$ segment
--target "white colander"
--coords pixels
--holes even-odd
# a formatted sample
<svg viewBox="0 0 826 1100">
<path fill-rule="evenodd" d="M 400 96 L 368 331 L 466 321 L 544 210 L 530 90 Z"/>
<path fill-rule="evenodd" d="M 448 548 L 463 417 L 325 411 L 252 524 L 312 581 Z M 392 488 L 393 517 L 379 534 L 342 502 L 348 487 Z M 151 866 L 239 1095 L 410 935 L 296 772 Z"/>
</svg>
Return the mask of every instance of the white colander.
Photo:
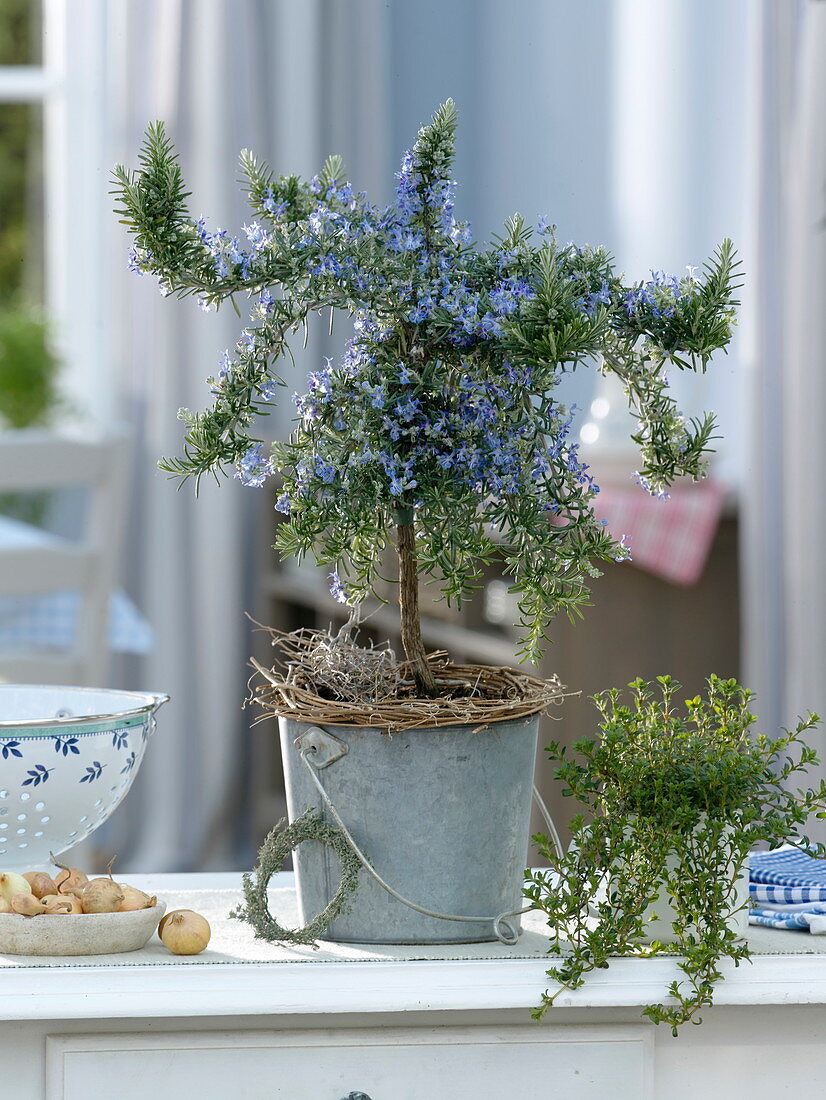
<svg viewBox="0 0 826 1100">
<path fill-rule="evenodd" d="M 114 811 L 129 789 L 143 757 L 149 736 L 155 729 L 155 712 L 169 697 L 162 694 L 147 694 L 58 686 L 0 685 L 0 871 L 34 868 L 48 863 L 50 851 L 57 855 L 88 837 Z"/>
</svg>

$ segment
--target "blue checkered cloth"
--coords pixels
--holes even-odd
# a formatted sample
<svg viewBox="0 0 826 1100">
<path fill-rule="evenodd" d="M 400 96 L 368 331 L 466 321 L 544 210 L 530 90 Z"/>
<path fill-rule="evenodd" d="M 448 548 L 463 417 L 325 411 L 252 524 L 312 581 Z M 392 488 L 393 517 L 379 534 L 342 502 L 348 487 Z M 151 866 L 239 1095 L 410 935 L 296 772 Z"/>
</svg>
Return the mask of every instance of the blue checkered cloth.
<svg viewBox="0 0 826 1100">
<path fill-rule="evenodd" d="M 76 631 L 80 604 L 80 594 L 72 591 L 54 591 L 38 594 L 0 597 L 0 655 L 17 655 L 33 651 L 64 652 L 72 648 Z M 154 645 L 153 629 L 123 592 L 115 592 L 110 601 L 108 633 L 109 647 L 112 651 L 144 655 L 150 652 Z M 56 537 L 6 516 L 0 516 L 0 548 L 15 549 L 47 545 Z"/>
<path fill-rule="evenodd" d="M 790 929 L 807 930 L 814 934 L 826 934 L 826 861 L 815 858 L 789 845 L 771 852 L 753 852 L 750 856 L 750 882 L 749 889 L 752 906 L 749 917 L 751 924 Z"/>
</svg>

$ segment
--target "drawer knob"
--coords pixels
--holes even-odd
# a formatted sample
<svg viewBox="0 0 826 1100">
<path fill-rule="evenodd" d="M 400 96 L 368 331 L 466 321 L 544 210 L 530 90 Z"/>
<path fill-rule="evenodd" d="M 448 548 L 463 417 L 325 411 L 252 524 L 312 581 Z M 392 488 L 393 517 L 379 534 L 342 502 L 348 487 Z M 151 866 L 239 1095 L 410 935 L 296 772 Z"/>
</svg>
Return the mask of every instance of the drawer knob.
<svg viewBox="0 0 826 1100">
<path fill-rule="evenodd" d="M 345 1096 L 340 1098 L 340 1100 L 371 1100 L 371 1098 L 365 1093 L 361 1091 L 352 1091 Z"/>
</svg>

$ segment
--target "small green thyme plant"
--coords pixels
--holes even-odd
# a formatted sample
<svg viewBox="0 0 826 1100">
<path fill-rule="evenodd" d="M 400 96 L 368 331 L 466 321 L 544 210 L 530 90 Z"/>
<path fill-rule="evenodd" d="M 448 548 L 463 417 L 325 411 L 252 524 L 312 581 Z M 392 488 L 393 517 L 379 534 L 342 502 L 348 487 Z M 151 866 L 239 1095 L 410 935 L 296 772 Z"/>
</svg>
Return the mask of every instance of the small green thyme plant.
<svg viewBox="0 0 826 1100">
<path fill-rule="evenodd" d="M 534 838 L 550 868 L 526 872 L 525 896 L 546 915 L 553 932 L 548 952 L 560 959 L 547 972 L 557 985 L 545 993 L 533 1016 L 540 1019 L 562 990 L 580 988 L 590 971 L 607 967 L 613 955 L 678 951 L 683 978 L 669 986 L 671 1002 L 648 1005 L 643 1014 L 653 1021 L 670 1025 L 674 1034 L 684 1022 L 700 1022 L 700 1010 L 712 1004 L 715 983 L 722 979 L 721 959 L 738 963 L 750 957 L 749 944 L 738 939 L 728 920 L 737 907 L 737 886 L 748 852 L 759 842 L 772 848 L 789 841 L 826 858 L 826 846 L 811 844 L 802 832 L 810 815 L 826 816 L 826 780 L 816 788 L 791 790 L 791 779 L 819 763 L 817 754 L 802 738 L 819 720 L 815 714 L 773 739 L 748 733 L 755 719 L 749 708 L 753 694 L 734 681 L 710 676 L 706 696 L 688 700 L 682 710 L 674 700 L 681 684 L 665 675 L 654 685 L 639 679 L 630 684 L 630 705 L 614 689 L 593 697 L 601 718 L 601 738 L 580 740 L 569 750 L 554 741 L 547 750 L 566 793 L 583 807 L 571 822 L 572 845 L 560 854 L 542 834 Z M 646 942 L 646 925 L 658 900 L 666 896 L 673 907 L 673 943 Z"/>
<path fill-rule="evenodd" d="M 459 604 L 478 584 L 484 564 L 501 553 L 520 599 L 525 657 L 537 659 L 553 615 L 580 616 L 597 561 L 628 558 L 628 550 L 593 515 L 595 484 L 571 434 L 573 413 L 554 397 L 561 375 L 589 363 L 622 379 L 638 423 L 642 486 L 658 494 L 678 476 L 703 477 L 715 425 L 711 414 L 690 422 L 681 416 L 668 388 L 667 369 L 704 371 L 713 353 L 728 346 L 735 317 L 738 267 L 731 241 L 724 241 L 700 274 L 692 267 L 682 279 L 655 271 L 647 281 L 626 283 L 605 249 L 559 243 L 546 220 L 533 228 L 515 214 L 491 244 L 475 246 L 469 225 L 453 215 L 456 106 L 448 100 L 402 158 L 394 203 L 375 207 L 346 180 L 341 158 L 333 156 L 310 182 L 275 173 L 246 151 L 240 163 L 254 217 L 239 236 L 191 217 L 181 169 L 161 122 L 148 128 L 137 171 L 116 167 L 114 179 L 119 214 L 133 234 L 132 268 L 159 277 L 162 293 L 196 297 L 204 309 L 242 300 L 250 321 L 210 382 L 214 406 L 204 414 L 181 410 L 186 432 L 182 454 L 161 466 L 182 479 L 231 470 L 247 485 L 260 485 L 277 473 L 283 488 L 276 507 L 290 518 L 278 527 L 277 544 L 284 555 L 313 555 L 331 567 L 331 593 L 354 606 L 375 591 L 385 546 L 394 541 L 399 569 L 401 639 L 420 695 L 434 697 L 439 691 L 422 642 L 417 593 L 420 574 L 437 581 L 446 600 Z M 295 395 L 297 422 L 291 438 L 265 450 L 254 423 L 272 407 L 282 383 L 275 366 L 314 313 L 349 315 L 354 329 L 341 358 L 311 373 L 307 393 Z"/>
</svg>

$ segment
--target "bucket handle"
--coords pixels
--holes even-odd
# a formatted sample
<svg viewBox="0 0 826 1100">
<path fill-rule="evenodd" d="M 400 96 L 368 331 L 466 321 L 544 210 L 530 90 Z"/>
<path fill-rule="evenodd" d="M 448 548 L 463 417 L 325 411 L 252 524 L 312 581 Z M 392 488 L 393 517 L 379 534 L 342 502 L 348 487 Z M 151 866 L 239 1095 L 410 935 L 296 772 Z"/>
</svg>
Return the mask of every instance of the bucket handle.
<svg viewBox="0 0 826 1100">
<path fill-rule="evenodd" d="M 379 886 L 403 905 L 423 915 L 443 920 L 462 923 L 491 923 L 495 937 L 503 944 L 513 947 L 518 941 L 519 933 L 508 918 L 521 916 L 535 908 L 531 905 L 523 909 L 505 912 L 494 917 L 473 917 L 442 913 L 425 908 L 404 897 L 384 880 L 371 864 L 350 833 L 321 782 L 316 770 L 327 765 L 333 760 L 321 757 L 322 762 L 317 762 L 310 757 L 319 755 L 319 741 L 336 740 L 320 727 L 311 727 L 296 743 L 301 758 L 313 783 L 349 846 L 364 868 Z M 533 784 L 533 796 L 542 814 L 557 849 L 562 851 L 558 833 L 538 789 Z"/>
</svg>

